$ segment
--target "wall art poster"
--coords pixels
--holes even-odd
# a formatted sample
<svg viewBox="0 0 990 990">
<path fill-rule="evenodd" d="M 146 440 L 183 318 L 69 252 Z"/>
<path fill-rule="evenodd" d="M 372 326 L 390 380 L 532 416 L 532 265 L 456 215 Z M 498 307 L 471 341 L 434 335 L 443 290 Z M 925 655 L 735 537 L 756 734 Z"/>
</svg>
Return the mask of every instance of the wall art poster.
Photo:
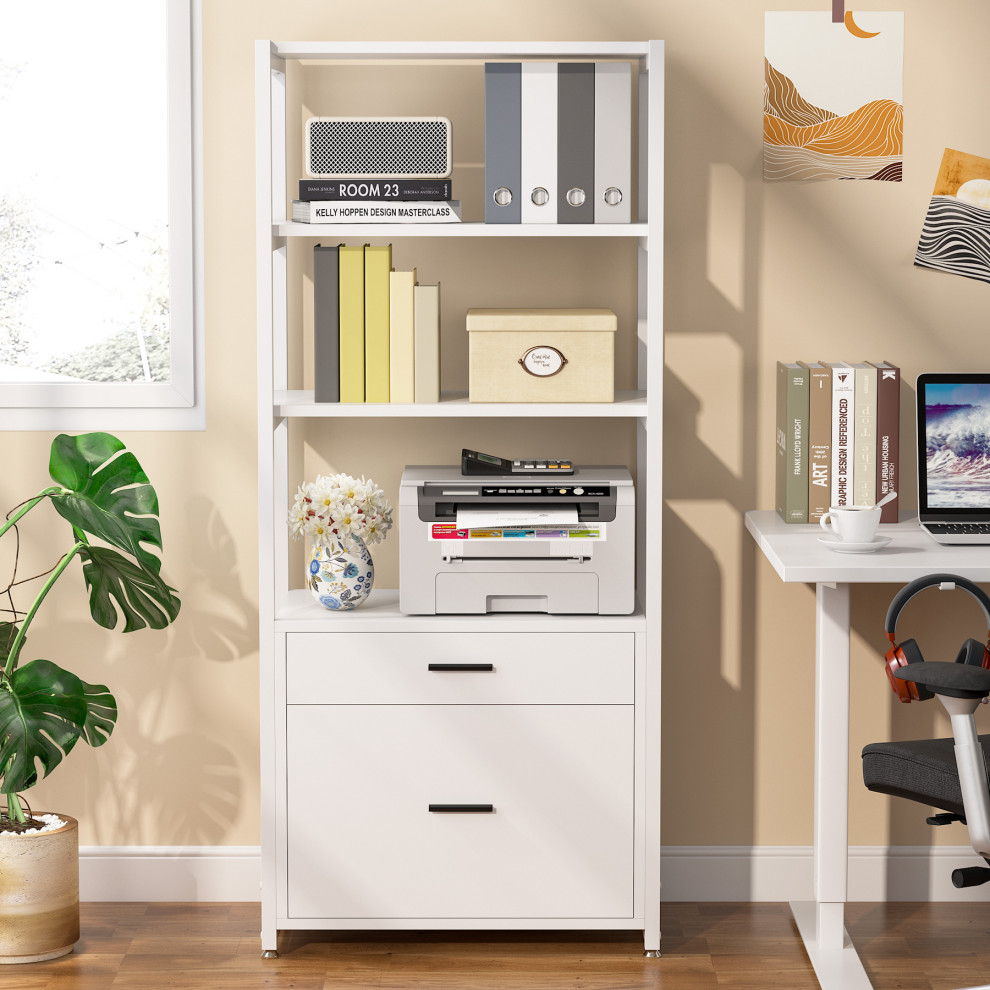
<svg viewBox="0 0 990 990">
<path fill-rule="evenodd" d="M 834 23 L 829 11 L 765 12 L 764 180 L 863 179 L 901 181 L 903 150 L 903 58 L 904 16 L 902 12 L 845 12 L 845 20 Z"/>
<path fill-rule="evenodd" d="M 990 160 L 947 148 L 944 153 L 915 257 L 915 265 L 979 280 L 990 282 Z"/>
</svg>

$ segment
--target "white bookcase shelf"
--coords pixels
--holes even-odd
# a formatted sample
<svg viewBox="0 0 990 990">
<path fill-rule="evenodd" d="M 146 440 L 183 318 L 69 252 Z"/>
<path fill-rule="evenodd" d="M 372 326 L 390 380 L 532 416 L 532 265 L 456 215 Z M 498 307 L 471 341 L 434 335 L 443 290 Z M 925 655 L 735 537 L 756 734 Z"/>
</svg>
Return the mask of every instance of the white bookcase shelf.
<svg viewBox="0 0 990 990">
<path fill-rule="evenodd" d="M 279 603 L 276 609 L 276 624 L 282 631 L 325 631 L 329 627 L 346 631 L 357 629 L 403 631 L 410 627 L 419 630 L 432 629 L 469 634 L 478 630 L 478 617 L 469 615 L 459 616 L 407 616 L 399 611 L 397 589 L 375 590 L 360 608 L 344 613 L 332 613 L 315 602 L 308 590 L 292 589 Z M 513 628 L 525 627 L 531 629 L 579 628 L 594 632 L 639 629 L 644 626 L 645 617 L 642 608 L 627 616 L 558 616 L 535 613 L 485 616 L 485 629 L 501 625 Z"/>
<path fill-rule="evenodd" d="M 273 954 L 284 929 L 640 929 L 650 954 L 660 949 L 660 645 L 662 397 L 663 42 L 396 43 L 259 41 L 256 46 L 260 647 L 262 832 L 262 950 Z M 635 432 L 636 553 L 637 612 L 624 616 L 511 614 L 411 616 L 400 612 L 398 589 L 376 589 L 366 604 L 351 613 L 329 613 L 290 580 L 287 516 L 304 430 L 289 431 L 293 420 L 330 420 L 307 429 L 334 438 L 334 420 L 365 421 L 382 436 L 397 418 L 430 419 L 423 435 L 444 420 L 489 420 L 505 434 L 505 450 L 513 450 L 519 420 L 602 420 L 628 439 Z M 303 63 L 307 75 L 387 65 L 404 73 L 522 59 L 631 61 L 638 84 L 638 206 L 629 225 L 303 224 L 285 219 L 297 176 L 288 174 L 287 134 L 303 110 L 287 83 L 288 62 Z M 299 354 L 302 279 L 289 276 L 290 239 L 327 237 L 350 239 L 509 238 L 634 238 L 636 253 L 636 318 L 618 329 L 636 355 L 635 389 L 617 390 L 614 403 L 472 403 L 465 392 L 445 392 L 437 404 L 325 404 L 291 378 L 290 353 Z M 428 815 L 425 801 L 482 801 L 482 797 L 433 797 L 437 792 L 494 796 L 493 814 Z M 455 658 L 486 661 L 489 679 L 426 675 L 427 662 Z M 484 286 L 485 271 L 472 272 L 470 240 L 457 249 L 466 261 L 457 278 Z M 401 456 L 417 464 L 415 445 Z"/>
<path fill-rule="evenodd" d="M 292 59 L 312 61 L 352 61 L 361 64 L 378 61 L 393 62 L 403 60 L 428 63 L 440 60 L 491 61 L 529 59 L 606 59 L 641 60 L 645 71 L 649 69 L 650 54 L 660 54 L 662 62 L 662 42 L 403 42 L 392 42 L 268 42 L 273 58 L 284 60 Z"/>
<path fill-rule="evenodd" d="M 646 392 L 638 390 L 617 391 L 613 403 L 471 403 L 466 392 L 442 392 L 440 403 L 318 403 L 313 400 L 313 390 L 277 390 L 274 395 L 275 416 L 286 417 L 335 418 L 340 417 L 485 417 L 540 417 L 645 418 L 647 414 Z"/>
<path fill-rule="evenodd" d="M 407 224 L 316 224 L 283 220 L 273 223 L 273 235 L 280 237 L 327 237 L 339 235 L 353 238 L 448 237 L 603 237 L 640 238 L 648 236 L 648 225 L 644 223 L 618 224 L 487 224 L 480 222 Z"/>
</svg>

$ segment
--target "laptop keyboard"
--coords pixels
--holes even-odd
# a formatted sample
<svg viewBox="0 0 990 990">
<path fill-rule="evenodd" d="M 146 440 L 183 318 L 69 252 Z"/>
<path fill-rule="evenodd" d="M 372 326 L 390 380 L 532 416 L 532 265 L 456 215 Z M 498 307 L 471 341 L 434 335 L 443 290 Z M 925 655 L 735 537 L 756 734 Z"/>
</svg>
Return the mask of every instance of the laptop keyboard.
<svg viewBox="0 0 990 990">
<path fill-rule="evenodd" d="M 986 535 L 990 536 L 990 523 L 945 523 L 941 524 L 935 523 L 926 523 L 925 525 L 928 530 L 933 533 L 952 535 Z"/>
</svg>

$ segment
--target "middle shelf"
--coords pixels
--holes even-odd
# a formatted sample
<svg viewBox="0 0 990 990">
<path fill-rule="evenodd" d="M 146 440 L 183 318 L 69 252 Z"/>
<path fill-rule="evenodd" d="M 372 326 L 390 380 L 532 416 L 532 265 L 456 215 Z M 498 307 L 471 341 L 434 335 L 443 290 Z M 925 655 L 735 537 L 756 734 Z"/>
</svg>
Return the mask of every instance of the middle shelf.
<svg viewBox="0 0 990 990">
<path fill-rule="evenodd" d="M 336 418 L 341 417 L 522 417 L 529 418 L 584 417 L 645 418 L 647 414 L 647 393 L 642 390 L 616 390 L 613 403 L 471 403 L 465 391 L 442 392 L 440 403 L 318 403 L 314 401 L 314 391 L 310 390 L 274 390 L 274 416 L 281 417 Z"/>
</svg>

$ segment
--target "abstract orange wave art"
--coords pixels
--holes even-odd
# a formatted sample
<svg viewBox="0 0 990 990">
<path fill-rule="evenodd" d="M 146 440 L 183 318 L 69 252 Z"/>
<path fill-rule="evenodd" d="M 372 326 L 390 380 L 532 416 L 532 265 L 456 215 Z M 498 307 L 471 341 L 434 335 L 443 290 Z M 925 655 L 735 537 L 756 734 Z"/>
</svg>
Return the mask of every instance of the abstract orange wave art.
<svg viewBox="0 0 990 990">
<path fill-rule="evenodd" d="M 765 60 L 764 121 L 764 178 L 768 181 L 838 178 L 900 181 L 903 155 L 903 105 L 891 99 L 880 99 L 868 102 L 850 113 L 840 116 L 824 108 L 816 107 L 803 98 L 792 80 L 774 68 L 769 60 Z"/>
</svg>

